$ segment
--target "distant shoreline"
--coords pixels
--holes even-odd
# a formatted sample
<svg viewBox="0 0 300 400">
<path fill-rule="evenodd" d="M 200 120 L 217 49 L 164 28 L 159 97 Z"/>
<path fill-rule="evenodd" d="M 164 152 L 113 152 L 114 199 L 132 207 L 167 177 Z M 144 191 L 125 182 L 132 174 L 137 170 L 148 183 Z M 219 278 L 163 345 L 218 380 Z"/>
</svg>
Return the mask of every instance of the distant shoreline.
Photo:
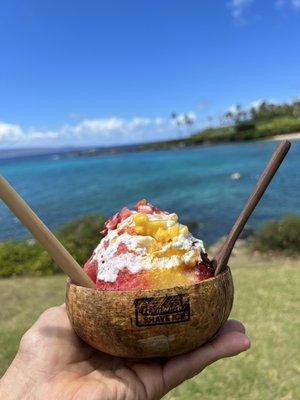
<svg viewBox="0 0 300 400">
<path fill-rule="evenodd" d="M 300 140 L 300 132 L 298 133 L 290 133 L 271 136 L 264 138 L 263 137 L 246 140 L 214 140 L 192 141 L 187 138 L 169 141 L 140 144 L 131 146 L 130 145 L 126 146 L 106 148 L 107 149 L 100 148 L 96 148 L 85 150 L 71 152 L 72 155 L 76 157 L 91 156 L 102 156 L 132 153 L 157 151 L 180 150 L 190 148 L 213 146 L 229 144 L 242 144 L 252 142 L 257 142 L 289 140 Z"/>
<path fill-rule="evenodd" d="M 93 146 L 84 148 L 74 149 L 70 148 L 44 149 L 42 148 L 37 151 L 33 149 L 30 155 L 30 149 L 26 148 L 23 154 L 22 149 L 17 151 L 13 149 L 10 157 L 9 153 L 10 149 L 0 149 L 1 150 L 6 151 L 4 157 L 0 157 L 0 161 L 22 158 L 28 158 L 44 156 L 51 156 L 54 160 L 62 158 L 95 157 L 117 155 L 121 154 L 145 152 L 158 151 L 180 150 L 189 148 L 193 148 L 231 144 L 238 144 L 261 141 L 263 142 L 268 141 L 295 140 L 300 140 L 300 132 L 275 135 L 267 137 L 261 137 L 253 139 L 243 140 L 232 140 L 220 139 L 216 140 L 210 139 L 191 141 L 189 137 L 185 138 L 159 142 L 154 142 L 121 146 L 101 147 Z"/>
<path fill-rule="evenodd" d="M 295 132 L 297 133 L 282 134 L 273 136 L 273 137 L 266 139 L 269 141 L 273 141 L 290 140 L 300 140 L 300 132 Z"/>
</svg>

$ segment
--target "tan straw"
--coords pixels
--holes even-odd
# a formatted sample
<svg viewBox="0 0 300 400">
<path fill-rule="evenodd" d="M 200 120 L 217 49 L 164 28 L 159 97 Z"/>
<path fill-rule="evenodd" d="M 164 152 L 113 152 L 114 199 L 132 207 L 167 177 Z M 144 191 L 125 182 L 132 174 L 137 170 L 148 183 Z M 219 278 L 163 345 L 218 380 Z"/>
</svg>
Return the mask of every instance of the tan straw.
<svg viewBox="0 0 300 400">
<path fill-rule="evenodd" d="M 9 184 L 4 178 L 3 176 L 0 176 L 0 196 L 2 199 L 10 209 L 30 232 L 33 236 L 42 246 L 48 253 L 59 267 L 71 278 L 72 282 L 78 285 L 90 288 L 95 288 L 95 285 L 75 260 L 53 234 L 38 217 L 27 204 Z"/>
</svg>

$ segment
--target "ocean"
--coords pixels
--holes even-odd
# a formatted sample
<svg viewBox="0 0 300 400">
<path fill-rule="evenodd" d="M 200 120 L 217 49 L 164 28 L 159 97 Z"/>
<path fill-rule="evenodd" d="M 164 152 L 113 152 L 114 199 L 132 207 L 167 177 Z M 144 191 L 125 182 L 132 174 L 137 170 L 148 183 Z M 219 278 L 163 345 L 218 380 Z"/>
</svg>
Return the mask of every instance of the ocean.
<svg viewBox="0 0 300 400">
<path fill-rule="evenodd" d="M 132 153 L 95 157 L 69 157 L 64 154 L 49 154 L 21 157 L 8 157 L 0 151 L 0 172 L 26 200 L 49 228 L 56 229 L 68 221 L 90 214 L 110 216 L 124 206 L 131 208 L 138 199 L 145 198 L 162 209 L 178 213 L 180 220 L 189 225 L 193 233 L 200 235 L 206 244 L 210 244 L 229 231 L 271 155 L 278 143 L 265 141 L 202 147 L 177 150 Z M 257 229 L 263 222 L 289 214 L 300 215 L 300 141 L 293 141 L 291 150 L 248 223 L 248 230 Z M 4 204 L 0 202 L 0 240 L 25 238 L 30 236 Z M 231 179 L 234 173 L 240 174 L 240 179 Z"/>
</svg>

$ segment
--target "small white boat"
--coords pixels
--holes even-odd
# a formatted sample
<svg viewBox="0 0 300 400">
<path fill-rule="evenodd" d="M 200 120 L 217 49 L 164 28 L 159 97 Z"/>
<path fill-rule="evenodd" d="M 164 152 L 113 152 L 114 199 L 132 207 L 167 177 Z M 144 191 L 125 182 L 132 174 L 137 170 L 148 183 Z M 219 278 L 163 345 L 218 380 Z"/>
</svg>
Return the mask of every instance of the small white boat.
<svg viewBox="0 0 300 400">
<path fill-rule="evenodd" d="M 241 178 L 241 174 L 238 172 L 233 173 L 231 175 L 231 179 L 234 180 L 239 180 Z"/>
</svg>

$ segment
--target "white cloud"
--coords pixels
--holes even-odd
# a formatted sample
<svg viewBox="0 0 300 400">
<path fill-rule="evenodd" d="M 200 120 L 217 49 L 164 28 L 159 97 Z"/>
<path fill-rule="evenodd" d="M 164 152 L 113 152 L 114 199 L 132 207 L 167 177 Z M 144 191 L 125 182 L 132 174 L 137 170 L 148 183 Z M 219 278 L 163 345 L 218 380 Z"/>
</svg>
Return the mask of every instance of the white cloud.
<svg viewBox="0 0 300 400">
<path fill-rule="evenodd" d="M 294 8 L 300 8 L 300 0 L 291 0 L 291 3 Z"/>
<path fill-rule="evenodd" d="M 237 22 L 241 23 L 245 22 L 245 18 L 244 16 L 246 8 L 248 8 L 253 2 L 253 0 L 229 0 L 228 4 L 227 2 L 227 7 L 229 8 L 231 15 Z M 274 4 L 276 8 L 280 10 L 286 7 L 289 7 L 295 9 L 300 9 L 300 0 L 274 0 Z M 256 20 L 261 20 L 263 16 L 259 15 L 255 15 L 252 17 Z"/>
<path fill-rule="evenodd" d="M 249 108 L 252 109 L 250 108 L 257 109 L 261 106 L 260 105 L 265 101 L 263 99 L 259 99 L 255 100 L 251 102 L 250 101 Z"/>
<path fill-rule="evenodd" d="M 23 134 L 21 127 L 18 125 L 11 124 L 5 123 L 0 121 L 0 141 L 14 142 L 21 138 Z"/>
<path fill-rule="evenodd" d="M 231 15 L 235 20 L 239 22 L 243 22 L 244 20 L 243 15 L 245 8 L 249 6 L 252 2 L 254 0 L 230 0 L 227 4 L 228 8 L 230 9 Z"/>
<path fill-rule="evenodd" d="M 128 123 L 128 129 L 131 130 L 140 129 L 148 126 L 152 124 L 156 125 L 156 123 L 154 120 L 152 123 L 151 119 L 147 118 L 135 117 Z"/>
<path fill-rule="evenodd" d="M 105 136 L 109 136 L 113 132 L 118 130 L 122 130 L 124 125 L 123 120 L 116 117 L 104 119 L 86 119 L 79 123 L 75 125 L 67 125 L 63 127 L 62 132 L 68 134 L 73 134 L 79 136 L 84 136 L 87 134 L 92 135 L 96 134 L 100 134 Z"/>
<path fill-rule="evenodd" d="M 265 102 L 265 103 L 272 104 L 277 105 L 275 104 L 280 104 L 281 102 L 273 98 L 269 99 L 258 99 L 251 102 L 249 104 L 247 108 L 250 109 L 252 108 L 257 109 L 259 108 L 261 104 Z"/>
<path fill-rule="evenodd" d="M 295 9 L 300 9 L 300 0 L 276 0 L 275 2 L 275 6 L 278 8 L 282 8 L 286 6 L 286 5 L 290 6 Z"/>
<path fill-rule="evenodd" d="M 25 145 L 33 143 L 31 142 L 39 141 L 52 140 L 58 138 L 59 134 L 58 132 L 50 131 L 42 131 L 36 130 L 32 128 L 27 131 L 27 132 L 22 129 L 20 125 L 13 124 L 2 122 L 0 120 L 0 146 L 7 146 L 14 145 L 19 143 Z"/>
<path fill-rule="evenodd" d="M 85 119 L 75 124 L 67 124 L 56 130 L 43 130 L 32 128 L 25 130 L 21 126 L 2 122 L 0 122 L 0 147 L 16 146 L 20 147 L 25 146 L 48 146 L 71 145 L 113 145 L 135 143 L 162 140 L 178 136 L 178 129 L 175 129 L 174 121 L 169 118 L 158 117 L 154 118 L 140 117 L 135 117 L 126 119 L 114 116 L 109 118 L 103 118 Z M 187 115 L 191 121 L 196 122 L 196 114 L 188 111 Z M 184 115 L 178 115 L 177 118 L 183 121 Z M 185 129 L 185 134 L 189 134 L 188 129 Z"/>
<path fill-rule="evenodd" d="M 184 114 L 179 114 L 172 120 L 174 127 L 176 124 L 176 126 L 180 125 L 184 125 L 187 119 L 189 119 L 189 120 L 192 124 L 196 121 L 197 117 L 195 113 L 193 112 L 189 112 Z"/>
<path fill-rule="evenodd" d="M 248 112 L 252 109 L 250 108 L 258 109 L 261 105 L 262 103 L 273 104 L 278 104 L 283 103 L 273 98 L 268 99 L 264 99 L 260 98 L 252 101 L 247 105 L 245 106 L 241 106 L 241 107 L 244 111 Z M 237 106 L 238 105 L 231 105 L 227 110 L 226 112 L 229 112 L 235 115 L 237 114 L 239 110 Z"/>
<path fill-rule="evenodd" d="M 227 112 L 229 112 L 233 114 L 234 115 L 236 115 L 238 111 L 238 109 L 236 105 L 232 105 L 228 108 Z"/>
<path fill-rule="evenodd" d="M 192 120 L 194 123 L 196 121 L 197 117 L 195 113 L 193 112 L 188 112 L 187 114 L 188 118 Z"/>
<path fill-rule="evenodd" d="M 280 8 L 281 8 L 285 5 L 286 1 L 287 0 L 276 0 L 275 3 L 275 7 Z"/>
</svg>

